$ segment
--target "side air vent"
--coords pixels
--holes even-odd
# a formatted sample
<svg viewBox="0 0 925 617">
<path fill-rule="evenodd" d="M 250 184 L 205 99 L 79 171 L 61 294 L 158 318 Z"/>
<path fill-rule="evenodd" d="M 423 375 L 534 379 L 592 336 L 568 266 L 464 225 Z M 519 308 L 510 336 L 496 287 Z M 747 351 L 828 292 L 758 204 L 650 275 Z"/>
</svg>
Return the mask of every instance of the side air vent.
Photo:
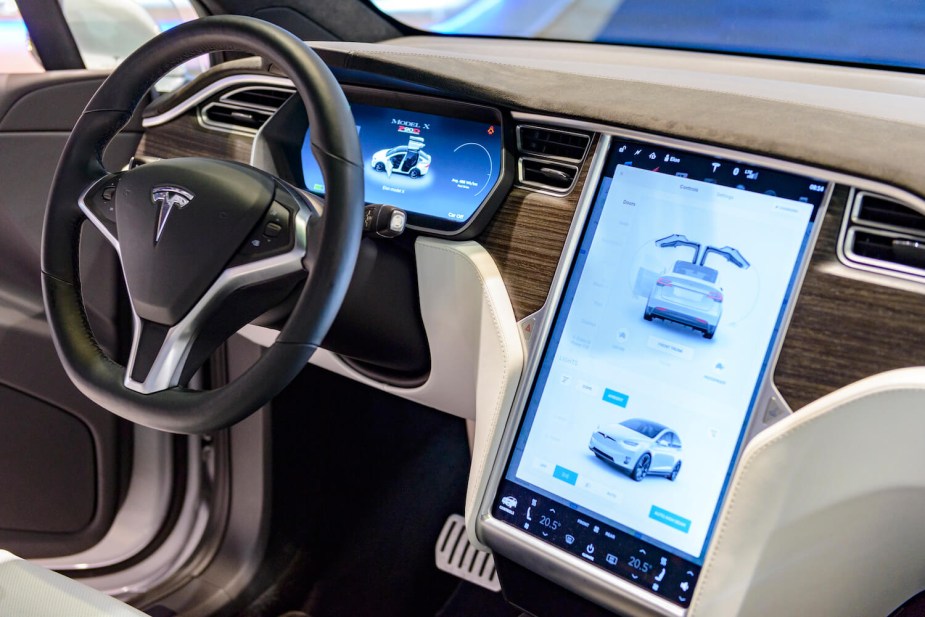
<svg viewBox="0 0 925 617">
<path fill-rule="evenodd" d="M 260 86 L 245 86 L 231 91 L 221 96 L 218 100 L 201 106 L 198 115 L 201 124 L 206 127 L 219 130 L 249 134 L 255 134 L 292 94 L 293 90 L 283 88 Z"/>
<path fill-rule="evenodd" d="M 851 264 L 858 265 L 866 269 L 884 271 L 890 274 L 902 274 L 925 278 L 925 215 L 894 200 L 870 193 L 861 191 L 856 193 L 850 205 L 845 227 L 843 250 L 845 259 Z"/>
<path fill-rule="evenodd" d="M 288 99 L 293 94 L 293 90 L 284 88 L 264 87 L 253 87 L 251 88 L 243 88 L 235 90 L 222 96 L 220 100 L 229 103 L 252 107 L 256 107 L 274 111 L 280 108 Z"/>
<path fill-rule="evenodd" d="M 271 117 L 272 112 L 261 110 L 243 108 L 222 103 L 213 103 L 204 107 L 202 111 L 202 122 L 208 126 L 221 129 L 241 129 L 251 132 L 255 132 Z"/>
<path fill-rule="evenodd" d="M 530 125 L 520 125 L 516 129 L 518 148 L 520 152 L 553 159 L 578 163 L 582 162 L 587 152 L 591 139 L 589 134 Z"/>
</svg>

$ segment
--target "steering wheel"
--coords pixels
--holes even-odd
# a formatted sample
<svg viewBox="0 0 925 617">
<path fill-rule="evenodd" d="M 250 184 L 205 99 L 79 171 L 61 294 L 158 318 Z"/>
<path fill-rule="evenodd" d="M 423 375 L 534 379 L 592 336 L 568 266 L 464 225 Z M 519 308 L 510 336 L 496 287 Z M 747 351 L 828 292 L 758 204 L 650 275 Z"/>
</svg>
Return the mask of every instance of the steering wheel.
<svg viewBox="0 0 925 617">
<path fill-rule="evenodd" d="M 102 84 L 78 120 L 63 151 L 51 190 L 43 228 L 42 277 L 44 303 L 55 346 L 69 378 L 90 399 L 127 420 L 165 431 L 185 433 L 205 432 L 234 424 L 265 404 L 296 376 L 325 336 L 343 300 L 354 268 L 361 236 L 363 208 L 363 173 L 357 130 L 343 91 L 321 59 L 299 39 L 281 28 L 251 17 L 219 16 L 190 21 L 157 36 L 125 60 Z M 266 173 L 239 163 L 201 158 L 166 159 L 123 171 L 108 173 L 101 160 L 105 147 L 129 120 L 152 85 L 176 65 L 213 51 L 236 51 L 263 56 L 291 78 L 306 108 L 311 129 L 311 145 L 327 186 L 325 204 Z M 81 292 L 78 261 L 81 224 L 87 219 L 100 231 L 118 252 L 133 314 L 133 335 L 128 365 L 121 366 L 103 353 L 88 323 Z M 185 385 L 196 369 L 222 340 L 297 289 L 304 280 L 304 286 L 275 343 L 242 375 L 215 390 L 192 390 Z"/>
</svg>

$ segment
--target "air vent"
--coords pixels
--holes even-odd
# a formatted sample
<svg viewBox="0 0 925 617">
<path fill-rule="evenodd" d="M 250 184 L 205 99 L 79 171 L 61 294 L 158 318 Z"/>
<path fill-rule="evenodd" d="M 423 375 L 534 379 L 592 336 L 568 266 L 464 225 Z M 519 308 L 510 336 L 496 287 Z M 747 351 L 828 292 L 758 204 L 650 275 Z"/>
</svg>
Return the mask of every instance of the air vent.
<svg viewBox="0 0 925 617">
<path fill-rule="evenodd" d="M 528 157 L 521 157 L 518 162 L 518 178 L 521 184 L 526 186 L 545 190 L 559 194 L 568 193 L 573 187 L 577 178 L 578 170 L 576 166 L 558 162 Z"/>
<path fill-rule="evenodd" d="M 203 108 L 202 113 L 203 122 L 216 128 L 226 128 L 230 127 L 255 132 L 271 117 L 272 113 L 262 110 L 250 109 L 219 103 L 213 103 Z"/>
<path fill-rule="evenodd" d="M 285 88 L 248 86 L 236 89 L 221 96 L 217 102 L 211 102 L 199 108 L 200 123 L 206 127 L 219 130 L 249 134 L 255 134 L 263 125 L 294 92 Z"/>
<path fill-rule="evenodd" d="M 591 138 L 589 134 L 529 125 L 522 125 L 517 127 L 516 131 L 518 147 L 521 153 L 534 155 L 553 159 L 580 163 L 586 155 Z"/>
<path fill-rule="evenodd" d="M 252 107 L 274 110 L 279 109 L 288 99 L 293 94 L 292 90 L 283 88 L 261 87 L 256 87 L 252 88 L 243 88 L 235 90 L 222 96 L 220 100 L 225 102 Z"/>
<path fill-rule="evenodd" d="M 891 274 L 902 274 L 925 278 L 925 215 L 894 200 L 866 192 L 857 192 L 849 209 L 849 215 L 845 225 L 843 253 L 850 265 L 859 265 L 865 269 L 881 271 Z"/>
<path fill-rule="evenodd" d="M 877 227 L 925 233 L 925 216 L 895 201 L 880 196 L 865 192 L 861 192 L 856 195 L 852 219 L 855 223 L 878 226 Z"/>
</svg>

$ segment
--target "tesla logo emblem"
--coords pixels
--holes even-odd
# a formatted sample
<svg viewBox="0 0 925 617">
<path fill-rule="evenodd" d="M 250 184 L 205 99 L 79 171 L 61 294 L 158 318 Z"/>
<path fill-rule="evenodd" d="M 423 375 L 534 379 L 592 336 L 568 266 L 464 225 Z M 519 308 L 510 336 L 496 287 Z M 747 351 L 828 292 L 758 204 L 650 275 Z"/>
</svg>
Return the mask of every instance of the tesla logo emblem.
<svg viewBox="0 0 925 617">
<path fill-rule="evenodd" d="M 157 186 L 152 189 L 152 201 L 154 205 L 159 207 L 159 211 L 157 227 L 155 239 L 155 245 L 159 241 L 165 227 L 166 223 L 174 208 L 181 209 L 188 205 L 194 197 L 194 194 L 184 189 L 172 186 Z"/>
</svg>

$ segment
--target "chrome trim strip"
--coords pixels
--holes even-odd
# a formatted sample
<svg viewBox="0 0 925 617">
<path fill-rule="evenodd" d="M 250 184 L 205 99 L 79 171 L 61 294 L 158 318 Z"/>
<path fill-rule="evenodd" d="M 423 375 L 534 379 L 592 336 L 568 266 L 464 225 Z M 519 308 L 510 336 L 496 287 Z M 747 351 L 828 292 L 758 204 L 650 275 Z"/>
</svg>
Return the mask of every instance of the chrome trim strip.
<svg viewBox="0 0 925 617">
<path fill-rule="evenodd" d="M 283 88 L 294 88 L 292 81 L 286 78 L 268 75 L 252 74 L 241 74 L 224 77 L 204 87 L 189 98 L 182 101 L 175 106 L 157 115 L 142 119 L 143 128 L 150 128 L 164 124 L 175 119 L 205 100 L 226 89 L 237 84 L 277 86 Z"/>
<path fill-rule="evenodd" d="M 245 286 L 279 277 L 302 270 L 302 263 L 307 251 L 307 227 L 311 214 L 307 205 L 301 202 L 294 224 L 295 237 L 294 248 L 285 254 L 230 268 L 223 272 L 204 295 L 180 322 L 170 328 L 154 362 L 144 382 L 135 381 L 131 376 L 140 342 L 141 330 L 141 319 L 132 308 L 133 334 L 130 355 L 126 368 L 124 384 L 128 389 L 145 394 L 157 392 L 177 386 L 187 359 L 195 341 L 195 336 L 211 313 L 211 309 L 237 290 Z"/>
</svg>

